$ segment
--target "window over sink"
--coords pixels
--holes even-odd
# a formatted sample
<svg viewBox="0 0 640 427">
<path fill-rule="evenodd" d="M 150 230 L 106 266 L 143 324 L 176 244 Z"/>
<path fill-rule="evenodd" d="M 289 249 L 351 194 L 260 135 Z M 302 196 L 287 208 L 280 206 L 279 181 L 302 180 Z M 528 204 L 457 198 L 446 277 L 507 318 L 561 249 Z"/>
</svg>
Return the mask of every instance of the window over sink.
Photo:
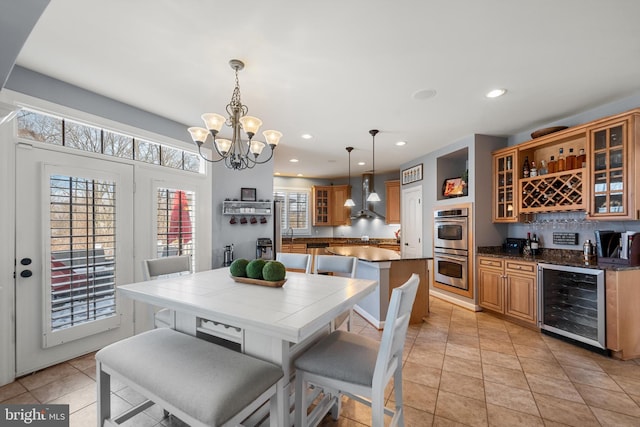
<svg viewBox="0 0 640 427">
<path fill-rule="evenodd" d="M 278 188 L 274 188 L 274 200 L 281 200 L 281 222 L 282 236 L 287 237 L 290 235 L 307 235 L 311 233 L 310 222 L 310 205 L 311 193 L 309 189 Z"/>
</svg>

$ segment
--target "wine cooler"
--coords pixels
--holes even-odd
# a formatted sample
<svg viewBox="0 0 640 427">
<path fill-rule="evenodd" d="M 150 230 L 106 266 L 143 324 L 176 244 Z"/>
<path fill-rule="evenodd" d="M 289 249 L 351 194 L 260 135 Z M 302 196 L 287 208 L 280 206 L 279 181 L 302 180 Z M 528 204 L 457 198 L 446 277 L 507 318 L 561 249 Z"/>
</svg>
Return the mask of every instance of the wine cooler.
<svg viewBox="0 0 640 427">
<path fill-rule="evenodd" d="M 546 264 L 538 264 L 539 301 L 539 323 L 542 330 L 566 337 L 600 349 L 605 349 L 605 277 L 604 270 Z"/>
</svg>

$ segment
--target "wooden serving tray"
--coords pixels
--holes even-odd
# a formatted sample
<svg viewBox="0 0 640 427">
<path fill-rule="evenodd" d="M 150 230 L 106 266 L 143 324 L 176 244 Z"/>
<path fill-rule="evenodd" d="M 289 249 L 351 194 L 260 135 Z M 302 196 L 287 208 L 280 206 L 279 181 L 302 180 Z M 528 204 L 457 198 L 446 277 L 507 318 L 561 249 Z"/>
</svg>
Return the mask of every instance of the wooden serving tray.
<svg viewBox="0 0 640 427">
<path fill-rule="evenodd" d="M 255 279 L 244 277 L 239 277 L 231 276 L 234 281 L 240 283 L 250 284 L 271 287 L 278 287 L 276 288 L 282 287 L 287 280 L 286 278 L 280 281 L 271 281 Z"/>
</svg>

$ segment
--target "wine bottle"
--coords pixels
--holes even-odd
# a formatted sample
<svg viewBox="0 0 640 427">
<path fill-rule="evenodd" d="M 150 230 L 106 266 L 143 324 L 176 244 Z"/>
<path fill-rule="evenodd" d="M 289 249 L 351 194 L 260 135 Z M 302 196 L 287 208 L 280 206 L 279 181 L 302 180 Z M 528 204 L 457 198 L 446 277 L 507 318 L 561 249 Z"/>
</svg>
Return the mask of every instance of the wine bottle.
<svg viewBox="0 0 640 427">
<path fill-rule="evenodd" d="M 576 167 L 579 168 L 585 168 L 586 166 L 586 157 L 585 150 L 586 149 L 582 148 L 579 150 L 579 154 L 577 157 Z"/>
<path fill-rule="evenodd" d="M 535 161 L 532 161 L 531 164 L 529 176 L 532 177 L 534 177 L 538 175 L 538 172 L 535 163 Z"/>
<path fill-rule="evenodd" d="M 530 175 L 530 165 L 529 163 L 528 156 L 525 156 L 525 158 L 523 168 L 523 178 L 528 178 Z"/>
<path fill-rule="evenodd" d="M 532 255 L 538 255 L 539 247 L 539 242 L 536 234 L 534 232 L 531 242 L 531 249 Z"/>
<path fill-rule="evenodd" d="M 551 155 L 550 160 L 548 163 L 548 172 L 551 173 L 555 173 L 557 170 L 557 163 L 553 155 L 552 157 Z"/>
<path fill-rule="evenodd" d="M 566 170 L 566 165 L 564 156 L 563 152 L 563 148 L 559 148 L 559 154 L 557 162 L 556 167 L 557 172 L 561 172 Z"/>
<path fill-rule="evenodd" d="M 545 160 L 541 160 L 540 163 L 540 167 L 538 170 L 538 175 L 544 175 L 548 173 L 548 169 Z"/>
<path fill-rule="evenodd" d="M 576 156 L 573 152 L 573 148 L 569 148 L 569 153 L 566 158 L 566 170 L 570 170 L 578 168 L 577 164 L 577 160 Z"/>
</svg>

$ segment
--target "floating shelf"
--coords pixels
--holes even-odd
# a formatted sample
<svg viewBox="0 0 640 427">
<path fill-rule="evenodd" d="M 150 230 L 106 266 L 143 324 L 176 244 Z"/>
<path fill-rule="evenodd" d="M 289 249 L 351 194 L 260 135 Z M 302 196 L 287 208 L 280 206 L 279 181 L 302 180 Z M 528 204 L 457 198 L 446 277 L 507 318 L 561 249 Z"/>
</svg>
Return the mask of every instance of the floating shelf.
<svg viewBox="0 0 640 427">
<path fill-rule="evenodd" d="M 236 215 L 240 214 L 259 215 L 271 215 L 273 206 L 272 202 L 268 201 L 268 202 L 230 201 L 224 201 L 222 211 L 223 215 Z"/>
</svg>

